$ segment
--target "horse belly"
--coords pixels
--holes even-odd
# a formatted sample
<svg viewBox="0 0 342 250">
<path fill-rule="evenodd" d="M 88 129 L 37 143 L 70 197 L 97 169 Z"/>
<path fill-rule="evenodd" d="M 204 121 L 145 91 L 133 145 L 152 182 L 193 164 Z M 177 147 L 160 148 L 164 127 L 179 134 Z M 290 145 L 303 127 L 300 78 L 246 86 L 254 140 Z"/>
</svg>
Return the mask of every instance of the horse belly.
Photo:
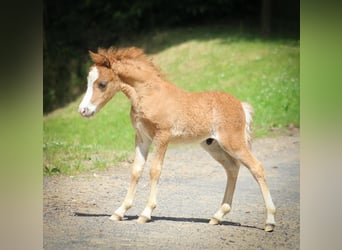
<svg viewBox="0 0 342 250">
<path fill-rule="evenodd" d="M 212 132 L 209 128 L 205 128 L 196 126 L 181 126 L 177 124 L 176 124 L 172 127 L 171 131 L 170 142 L 173 143 L 196 143 L 201 142 L 206 139 L 212 136 Z"/>
</svg>

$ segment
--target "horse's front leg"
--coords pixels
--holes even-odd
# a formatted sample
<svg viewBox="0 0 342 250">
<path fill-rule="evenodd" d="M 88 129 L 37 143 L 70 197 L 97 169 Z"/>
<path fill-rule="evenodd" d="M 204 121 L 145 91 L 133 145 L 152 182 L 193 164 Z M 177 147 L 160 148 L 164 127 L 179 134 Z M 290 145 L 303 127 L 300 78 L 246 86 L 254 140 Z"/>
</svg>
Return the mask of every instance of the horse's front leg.
<svg viewBox="0 0 342 250">
<path fill-rule="evenodd" d="M 136 192 L 136 187 L 141 176 L 143 169 L 143 167 L 146 161 L 148 155 L 149 149 L 151 142 L 148 138 L 144 138 L 137 135 L 136 136 L 136 144 L 135 157 L 132 169 L 132 173 L 130 185 L 127 194 L 123 203 L 122 204 L 114 213 L 110 218 L 112 220 L 117 220 L 115 221 L 122 220 L 124 216 L 124 215 L 127 211 L 132 206 L 134 197 Z"/>
<path fill-rule="evenodd" d="M 156 206 L 157 200 L 156 202 L 157 190 L 157 185 L 159 181 L 159 178 L 161 174 L 162 166 L 164 158 L 167 148 L 169 140 L 169 134 L 167 133 L 159 133 L 154 139 L 155 148 L 155 152 L 154 159 L 153 159 L 150 171 L 150 178 L 151 182 L 150 187 L 150 192 L 147 204 L 145 208 L 139 217 L 138 220 L 139 223 L 145 223 L 151 220 L 151 217 L 152 213 Z"/>
</svg>

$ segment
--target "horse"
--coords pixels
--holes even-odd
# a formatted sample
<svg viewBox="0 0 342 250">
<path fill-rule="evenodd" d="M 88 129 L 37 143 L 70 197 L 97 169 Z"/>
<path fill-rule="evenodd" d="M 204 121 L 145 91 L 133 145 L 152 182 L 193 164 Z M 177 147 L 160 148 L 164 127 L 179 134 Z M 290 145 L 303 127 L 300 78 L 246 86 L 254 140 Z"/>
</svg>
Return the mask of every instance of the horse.
<svg viewBox="0 0 342 250">
<path fill-rule="evenodd" d="M 249 103 L 240 101 L 235 97 L 227 93 L 219 91 L 189 92 L 179 88 L 166 79 L 165 75 L 160 70 L 145 53 L 142 49 L 136 47 L 120 48 L 108 47 L 110 48 L 99 48 L 96 53 L 89 50 L 89 54 L 92 61 L 87 78 L 87 89 L 78 109 L 81 116 L 88 118 L 94 116 L 119 91 L 123 92 L 129 99 L 131 103 L 130 118 L 135 131 L 135 155 L 132 170 L 130 184 L 125 198 L 122 204 L 109 219 L 116 221 L 122 220 L 127 212 L 132 206 L 138 182 L 148 156 L 150 145 L 154 145 L 154 155 L 150 169 L 150 190 L 148 200 L 145 208 L 137 219 L 138 223 L 145 223 L 151 221 L 152 213 L 157 204 L 157 185 L 161 174 L 164 157 L 169 143 L 193 143 L 197 142 L 225 169 L 227 180 L 224 196 L 220 208 L 211 218 L 209 223 L 214 225 L 222 223 L 223 217 L 232 209 L 232 201 L 239 170 L 241 164 L 248 168 L 259 186 L 265 203 L 267 215 L 264 230 L 270 232 L 274 230 L 276 208 L 273 202 L 265 177 L 263 164 L 251 153 L 252 131 L 251 126 L 252 122 L 253 108 Z"/>
</svg>

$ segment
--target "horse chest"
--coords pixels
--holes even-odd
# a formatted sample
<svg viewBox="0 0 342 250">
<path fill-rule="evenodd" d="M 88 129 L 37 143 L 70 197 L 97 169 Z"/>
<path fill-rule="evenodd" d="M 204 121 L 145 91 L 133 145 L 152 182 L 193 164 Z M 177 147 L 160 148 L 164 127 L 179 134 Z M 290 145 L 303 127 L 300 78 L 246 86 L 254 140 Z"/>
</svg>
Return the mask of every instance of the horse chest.
<svg viewBox="0 0 342 250">
<path fill-rule="evenodd" d="M 153 125 L 148 122 L 138 118 L 139 119 L 135 119 L 133 123 L 135 128 L 138 132 L 141 135 L 149 139 L 150 140 L 152 140 L 154 136 L 155 132 L 155 127 L 154 129 Z"/>
</svg>

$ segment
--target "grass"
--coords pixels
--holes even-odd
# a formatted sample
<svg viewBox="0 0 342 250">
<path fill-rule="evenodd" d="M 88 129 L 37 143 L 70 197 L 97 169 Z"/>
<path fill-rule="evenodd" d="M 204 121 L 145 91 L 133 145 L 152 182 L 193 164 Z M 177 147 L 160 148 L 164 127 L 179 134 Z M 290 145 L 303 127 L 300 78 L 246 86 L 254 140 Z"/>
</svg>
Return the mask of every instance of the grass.
<svg viewBox="0 0 342 250">
<path fill-rule="evenodd" d="M 147 36 L 138 38 L 139 44 L 133 41 L 133 45 L 142 47 L 152 56 L 154 61 L 168 77 L 168 79 L 180 87 L 189 91 L 219 90 L 229 92 L 242 100 L 250 102 L 255 109 L 254 122 L 255 137 L 266 136 L 272 128 L 283 128 L 291 124 L 299 126 L 300 87 L 299 80 L 299 41 L 279 39 L 263 40 L 250 33 L 219 28 L 202 28 L 180 29 L 156 32 Z M 92 119 L 81 118 L 77 112 L 77 107 L 81 100 L 81 97 L 64 108 L 55 111 L 44 117 L 44 174 L 65 174 L 70 175 L 86 171 L 95 171 L 116 165 L 120 161 L 131 157 L 134 150 L 134 132 L 129 120 L 130 104 L 124 95 L 119 93 Z M 84 81 L 86 87 L 86 77 Z"/>
</svg>

